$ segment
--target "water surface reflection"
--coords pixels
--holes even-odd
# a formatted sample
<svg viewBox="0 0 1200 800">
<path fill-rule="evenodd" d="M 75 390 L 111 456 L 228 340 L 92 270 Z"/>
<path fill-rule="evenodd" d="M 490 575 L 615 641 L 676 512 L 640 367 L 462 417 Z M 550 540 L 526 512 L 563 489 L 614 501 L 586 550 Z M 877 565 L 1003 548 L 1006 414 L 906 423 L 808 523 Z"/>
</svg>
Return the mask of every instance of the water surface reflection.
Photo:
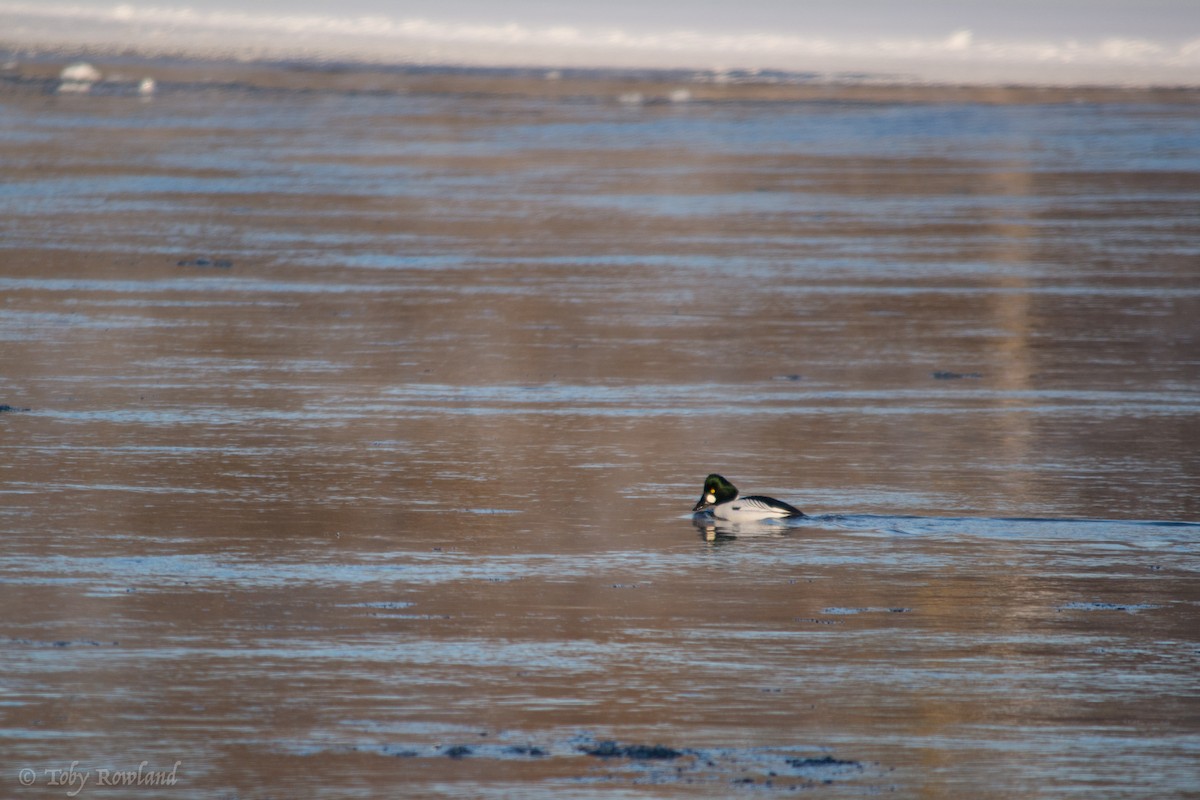
<svg viewBox="0 0 1200 800">
<path fill-rule="evenodd" d="M 48 769 L 171 769 L 187 796 L 671 797 L 814 790 L 825 796 L 1183 796 L 1200 784 L 1196 689 L 1200 380 L 1196 272 L 1200 121 L 1193 103 L 719 102 L 630 110 L 593 95 L 344 92 L 317 70 L 305 91 L 266 90 L 259 68 L 245 67 L 244 84 L 211 86 L 163 80 L 152 104 L 116 97 L 44 98 L 5 84 L 0 201 L 0 657 L 6 678 L 0 710 L 8 794 L 28 767 L 48 797 Z M 687 514 L 703 476 L 715 469 L 813 515 L 789 525 L 698 526 Z"/>
</svg>

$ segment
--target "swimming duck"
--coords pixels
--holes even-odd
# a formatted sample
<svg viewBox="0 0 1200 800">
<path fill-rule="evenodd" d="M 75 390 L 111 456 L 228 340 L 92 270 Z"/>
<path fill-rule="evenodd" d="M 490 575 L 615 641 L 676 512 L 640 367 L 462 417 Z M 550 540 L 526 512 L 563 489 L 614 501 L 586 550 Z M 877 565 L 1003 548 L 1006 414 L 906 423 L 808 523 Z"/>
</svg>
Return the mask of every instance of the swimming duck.
<svg viewBox="0 0 1200 800">
<path fill-rule="evenodd" d="M 705 481 L 702 496 L 693 508 L 693 512 L 698 513 L 710 510 L 714 518 L 730 521 L 745 521 L 805 516 L 800 510 L 782 501 L 770 497 L 753 495 L 742 497 L 736 487 L 719 474 L 710 474 Z"/>
</svg>

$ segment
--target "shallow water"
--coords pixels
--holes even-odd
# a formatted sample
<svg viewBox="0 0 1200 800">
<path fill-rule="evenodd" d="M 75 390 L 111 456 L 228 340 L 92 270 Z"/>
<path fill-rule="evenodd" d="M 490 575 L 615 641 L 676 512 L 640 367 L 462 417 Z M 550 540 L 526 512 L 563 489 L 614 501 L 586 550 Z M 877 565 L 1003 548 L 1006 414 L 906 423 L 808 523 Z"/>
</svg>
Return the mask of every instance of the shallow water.
<svg viewBox="0 0 1200 800">
<path fill-rule="evenodd" d="M 1172 797 L 1200 788 L 1200 455 L 1200 110 L 1190 104 L 788 103 L 730 102 L 626 107 L 603 95 L 350 92 L 321 85 L 275 91 L 251 69 L 240 83 L 161 82 L 157 98 L 0 94 L 0 405 L 0 626 L 2 795 L 18 793 L 27 768 L 40 797 L 67 794 L 52 781 L 72 765 L 91 780 L 81 795 L 147 797 L 158 788 L 97 786 L 102 770 L 172 769 L 182 796 L 713 797 L 812 790 L 823 796 Z M 797 504 L 815 516 L 792 524 L 710 529 L 687 514 L 708 471 Z"/>
</svg>

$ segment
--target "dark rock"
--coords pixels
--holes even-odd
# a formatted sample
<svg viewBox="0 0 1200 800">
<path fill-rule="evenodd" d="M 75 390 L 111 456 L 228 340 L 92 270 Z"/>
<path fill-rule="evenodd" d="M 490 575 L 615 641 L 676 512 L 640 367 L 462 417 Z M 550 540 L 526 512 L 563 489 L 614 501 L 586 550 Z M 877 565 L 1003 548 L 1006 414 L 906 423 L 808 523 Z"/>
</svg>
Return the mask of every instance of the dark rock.
<svg viewBox="0 0 1200 800">
<path fill-rule="evenodd" d="M 414 758 L 420 755 L 417 751 L 409 749 L 402 749 L 394 751 L 389 751 L 389 746 L 385 745 L 382 749 L 382 752 L 387 755 L 398 758 Z"/>
<path fill-rule="evenodd" d="M 838 759 L 828 755 L 820 758 L 798 758 L 788 759 L 787 763 L 794 768 L 801 769 L 824 767 L 855 767 L 861 769 L 863 765 L 858 761 Z"/>
<path fill-rule="evenodd" d="M 614 741 L 607 740 L 598 743 L 591 747 L 580 747 L 581 751 L 588 755 L 601 758 L 627 758 L 635 760 L 669 760 L 681 757 L 684 753 L 675 749 L 660 745 L 622 745 Z"/>
<path fill-rule="evenodd" d="M 518 755 L 533 757 L 543 757 L 547 755 L 547 752 L 541 748 L 534 746 L 513 746 L 508 748 L 508 752 Z"/>
</svg>

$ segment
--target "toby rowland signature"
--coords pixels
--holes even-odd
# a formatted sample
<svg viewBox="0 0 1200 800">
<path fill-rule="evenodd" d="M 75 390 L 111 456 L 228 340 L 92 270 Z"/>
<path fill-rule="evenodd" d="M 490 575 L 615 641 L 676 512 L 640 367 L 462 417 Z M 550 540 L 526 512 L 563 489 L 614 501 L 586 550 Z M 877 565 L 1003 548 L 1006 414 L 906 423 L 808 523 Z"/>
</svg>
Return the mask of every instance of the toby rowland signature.
<svg viewBox="0 0 1200 800">
<path fill-rule="evenodd" d="M 86 787 L 114 787 L 151 786 L 155 787 L 174 786 L 178 780 L 178 771 L 183 761 L 175 761 L 171 769 L 150 769 L 148 760 L 141 761 L 135 768 L 123 769 L 99 768 L 80 768 L 80 762 L 76 760 L 64 768 L 49 768 L 35 769 L 27 767 L 18 771 L 18 782 L 27 787 L 38 785 L 65 788 L 67 797 L 77 797 Z"/>
</svg>

